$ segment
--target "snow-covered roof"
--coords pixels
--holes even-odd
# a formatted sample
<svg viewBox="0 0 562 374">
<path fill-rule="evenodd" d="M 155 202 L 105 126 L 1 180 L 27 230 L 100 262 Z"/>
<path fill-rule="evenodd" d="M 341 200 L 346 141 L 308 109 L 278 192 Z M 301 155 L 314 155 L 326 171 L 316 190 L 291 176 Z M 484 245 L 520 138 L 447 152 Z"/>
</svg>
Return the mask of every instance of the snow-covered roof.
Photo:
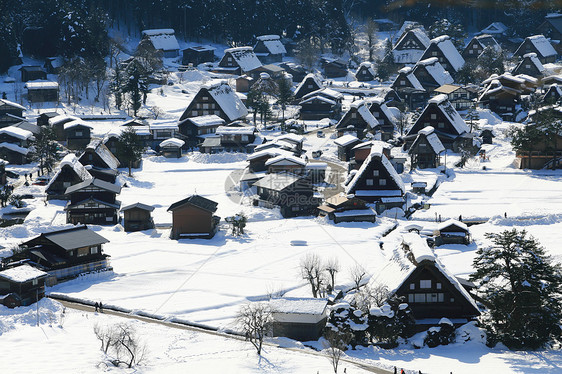
<svg viewBox="0 0 562 374">
<path fill-rule="evenodd" d="M 336 105 L 337 104 L 335 101 L 321 95 L 318 95 L 308 96 L 308 94 L 306 99 L 299 102 L 299 106 L 300 105 L 307 103 L 313 102 L 314 100 L 318 100 L 332 105 Z"/>
<path fill-rule="evenodd" d="M 355 142 L 359 140 L 357 137 L 350 134 L 346 134 L 334 140 L 334 143 L 337 145 L 342 146 L 346 146 Z"/>
<path fill-rule="evenodd" d="M 254 134 L 256 130 L 255 126 L 244 126 L 240 127 L 232 126 L 219 126 L 216 130 L 216 134 L 219 135 L 250 135 Z"/>
<path fill-rule="evenodd" d="M 284 172 L 282 173 L 274 173 L 268 174 L 255 183 L 254 186 L 259 187 L 280 191 L 284 189 L 302 179 L 302 177 L 291 173 Z"/>
<path fill-rule="evenodd" d="M 49 117 L 48 123 L 49 121 L 49 125 L 54 126 L 60 123 L 64 122 L 68 122 L 77 120 L 81 120 L 78 117 L 65 115 L 57 115 L 57 116 L 50 118 Z"/>
<path fill-rule="evenodd" d="M 0 143 L 0 148 L 5 148 L 10 150 L 21 154 L 26 155 L 30 152 L 30 149 L 21 147 L 17 145 L 12 143 L 11 143 L 4 142 Z"/>
<path fill-rule="evenodd" d="M 469 231 L 468 226 L 464 223 L 460 221 L 453 219 L 449 219 L 441 223 L 437 226 L 437 230 L 441 231 L 442 230 L 448 227 L 453 225 L 458 227 L 466 231 Z"/>
<path fill-rule="evenodd" d="M 26 108 L 21 105 L 5 99 L 0 99 L 0 104 L 1 104 L 23 110 L 26 110 Z"/>
<path fill-rule="evenodd" d="M 459 114 L 454 108 L 449 101 L 447 95 L 441 94 L 431 98 L 428 102 L 428 104 L 435 104 L 439 107 L 442 112 L 448 119 L 459 134 L 467 132 L 468 134 L 469 129 L 465 122 Z"/>
<path fill-rule="evenodd" d="M 500 22 L 494 22 L 482 30 L 481 31 L 482 33 L 489 34 L 502 34 L 507 30 L 507 26 Z"/>
<path fill-rule="evenodd" d="M 75 154 L 69 153 L 60 161 L 59 169 L 56 173 L 51 179 L 47 185 L 45 189 L 48 191 L 50 187 L 57 179 L 61 173 L 64 167 L 67 167 L 72 169 L 79 178 L 81 182 L 93 177 L 88 171 L 79 161 Z"/>
<path fill-rule="evenodd" d="M 423 86 L 419 81 L 415 75 L 414 75 L 411 67 L 406 67 L 399 70 L 399 74 L 394 82 L 392 86 L 395 87 L 393 86 L 402 87 L 397 83 L 401 76 L 402 75 L 409 81 L 411 86 L 415 89 L 423 91 L 425 91 L 424 87 Z"/>
<path fill-rule="evenodd" d="M 276 313 L 297 314 L 315 314 L 319 315 L 324 314 L 328 303 L 327 299 L 309 298 L 288 298 L 270 299 L 270 305 L 272 312 Z"/>
<path fill-rule="evenodd" d="M 56 82 L 48 81 L 43 81 L 35 80 L 37 81 L 28 82 L 23 86 L 29 90 L 52 89 L 58 89 L 60 85 Z"/>
<path fill-rule="evenodd" d="M 296 164 L 301 166 L 305 166 L 307 163 L 304 159 L 297 157 L 293 155 L 279 155 L 269 159 L 265 162 L 266 167 L 275 164 Z"/>
<path fill-rule="evenodd" d="M 193 123 L 195 126 L 200 127 L 219 126 L 225 123 L 224 119 L 221 118 L 215 115 L 204 115 L 206 116 L 191 117 L 186 119 Z"/>
<path fill-rule="evenodd" d="M 34 139 L 33 133 L 30 131 L 14 126 L 9 126 L 4 128 L 0 129 L 0 134 L 4 134 L 23 140 Z"/>
<path fill-rule="evenodd" d="M 6 270 L 0 271 L 0 277 L 6 279 L 13 282 L 22 283 L 44 276 L 49 275 L 47 273 L 29 265 L 30 264 L 24 264 L 19 266 L 11 268 Z"/>
<path fill-rule="evenodd" d="M 64 130 L 67 130 L 71 128 L 79 126 L 88 128 L 93 129 L 93 127 L 87 124 L 83 121 L 78 119 L 79 120 L 75 120 L 65 123 L 63 126 Z"/>
<path fill-rule="evenodd" d="M 256 37 L 257 40 L 263 42 L 264 45 L 268 50 L 270 54 L 286 54 L 287 52 L 278 35 L 262 35 L 264 36 L 260 36 Z"/>
<path fill-rule="evenodd" d="M 426 260 L 434 262 L 436 258 L 435 254 L 428 245 L 426 240 L 414 232 L 409 233 L 404 233 L 402 236 L 403 243 L 407 245 L 409 250 L 412 254 L 415 261 L 418 264 L 423 261 Z"/>
<path fill-rule="evenodd" d="M 234 59 L 243 72 L 247 72 L 253 70 L 262 66 L 262 64 L 255 54 L 253 48 L 249 46 L 240 47 L 232 48 L 225 49 L 225 54 L 229 53 Z"/>
<path fill-rule="evenodd" d="M 260 158 L 264 156 L 276 157 L 281 155 L 285 156 L 289 156 L 293 155 L 293 153 L 279 148 L 270 148 L 262 150 L 261 150 L 248 155 L 247 159 L 252 160 Z"/>
<path fill-rule="evenodd" d="M 463 58 L 453 44 L 448 35 L 443 35 L 438 37 L 431 40 L 431 44 L 436 44 L 443 54 L 447 59 L 451 65 L 454 70 L 457 71 L 463 66 L 465 62 Z"/>
<path fill-rule="evenodd" d="M 406 190 L 403 182 L 401 178 L 393 166 L 388 159 L 383 153 L 383 147 L 379 144 L 375 144 L 371 149 L 371 151 L 353 178 L 346 187 L 345 190 L 346 194 L 350 194 L 355 190 L 355 186 L 363 174 L 367 169 L 370 165 L 372 161 L 376 158 L 380 159 L 383 166 L 387 171 L 398 187 L 403 194 Z M 377 191 L 378 193 L 382 191 Z"/>
<path fill-rule="evenodd" d="M 311 80 L 320 88 L 322 87 L 322 83 L 320 79 L 314 74 L 309 72 L 297 86 L 295 90 L 295 92 L 299 92 L 299 91 L 307 81 Z"/>
<path fill-rule="evenodd" d="M 474 37 L 474 40 L 483 48 L 490 47 L 494 49 L 495 51 L 499 52 L 501 51 L 501 47 L 493 37 L 492 35 L 486 34 L 481 34 L 483 35 L 478 35 Z"/>
<path fill-rule="evenodd" d="M 530 41 L 537 50 L 542 56 L 542 57 L 555 56 L 558 54 L 550 42 L 542 35 L 535 35 L 525 38 Z"/>
<path fill-rule="evenodd" d="M 161 148 L 168 147 L 176 147 L 180 148 L 186 143 L 183 140 L 175 138 L 170 138 L 161 142 L 159 145 Z"/>
<path fill-rule="evenodd" d="M 434 128 L 431 126 L 427 126 L 418 132 L 418 136 L 413 144 L 416 144 L 419 140 L 420 136 L 425 136 L 428 142 L 432 148 L 435 154 L 438 154 L 446 150 L 445 148 L 437 135 L 434 131 Z M 415 147 L 413 146 L 410 148 L 412 149 Z"/>
<path fill-rule="evenodd" d="M 286 133 L 288 134 L 284 134 L 277 137 L 276 140 L 286 140 L 291 142 L 296 143 L 302 144 L 303 143 L 305 139 L 304 136 L 299 135 L 291 133 Z"/>
<path fill-rule="evenodd" d="M 93 139 L 86 148 L 92 150 L 107 164 L 110 169 L 116 169 L 120 164 L 118 160 L 111 152 L 103 143 L 102 139 Z"/>
<path fill-rule="evenodd" d="M 392 52 L 394 64 L 415 64 L 423 55 L 425 50 L 415 49 L 406 49 L 402 50 L 394 49 Z"/>
<path fill-rule="evenodd" d="M 172 29 L 153 29 L 151 30 L 143 30 L 142 32 L 143 36 L 147 36 L 156 50 L 168 51 L 179 50 L 180 49 L 179 44 L 175 36 L 175 31 Z"/>
<path fill-rule="evenodd" d="M 401 38 L 406 32 L 407 28 L 414 29 L 421 29 L 422 32 L 425 33 L 425 29 L 424 26 L 415 21 L 411 21 L 405 20 L 407 21 L 404 21 L 401 27 L 396 34 L 396 38 Z"/>
<path fill-rule="evenodd" d="M 376 76 L 376 72 L 372 63 L 370 62 L 362 62 L 359 66 L 359 67 L 356 74 L 356 76 L 358 72 L 363 69 L 367 69 L 372 76 L 374 77 Z"/>
<path fill-rule="evenodd" d="M 436 57 L 432 57 L 418 62 L 418 65 L 423 66 L 425 69 L 440 86 L 453 83 L 454 81 L 449 72 L 441 65 Z M 420 67 L 416 66 L 414 69 L 414 71 Z"/>
<path fill-rule="evenodd" d="M 249 113 L 246 107 L 232 89 L 226 82 L 221 81 L 213 84 L 208 84 L 204 86 L 226 115 L 230 121 L 245 117 Z"/>
<path fill-rule="evenodd" d="M 530 61 L 537 69 L 541 73 L 545 71 L 545 69 L 543 65 L 540 61 L 536 53 L 532 52 L 534 53 L 530 53 L 523 55 L 523 58 L 525 59 L 529 59 Z M 520 64 L 524 63 L 524 59 L 523 61 Z"/>
</svg>

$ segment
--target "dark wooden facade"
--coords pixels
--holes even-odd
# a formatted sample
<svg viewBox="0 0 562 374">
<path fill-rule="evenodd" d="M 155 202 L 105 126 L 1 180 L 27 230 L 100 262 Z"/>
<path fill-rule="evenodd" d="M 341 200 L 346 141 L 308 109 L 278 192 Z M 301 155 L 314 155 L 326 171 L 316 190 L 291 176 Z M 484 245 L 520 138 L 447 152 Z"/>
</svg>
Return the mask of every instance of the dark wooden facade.
<svg viewBox="0 0 562 374">
<path fill-rule="evenodd" d="M 421 169 L 428 168 L 437 168 L 440 164 L 440 154 L 444 149 L 441 143 L 433 132 L 429 136 L 432 136 L 438 143 L 437 145 L 429 141 L 428 138 L 428 134 L 424 133 L 419 133 L 417 137 L 408 151 L 411 157 L 411 165 L 412 169 L 417 168 Z M 436 150 L 435 146 L 439 147 Z"/>
<path fill-rule="evenodd" d="M 213 62 L 215 57 L 214 52 L 215 48 L 208 46 L 195 46 L 182 50 L 182 64 L 185 65 L 191 64 L 195 66 L 205 62 Z"/>
<path fill-rule="evenodd" d="M 395 292 L 396 295 L 404 298 L 412 310 L 415 319 L 420 320 L 430 318 L 461 318 L 472 319 L 480 315 L 479 311 L 467 298 L 463 292 L 458 289 L 456 285 L 452 283 L 449 277 L 445 276 L 433 261 L 424 260 L 419 263 L 414 271 L 407 277 L 399 288 Z"/>
<path fill-rule="evenodd" d="M 120 165 L 118 160 L 104 144 L 101 140 L 95 140 L 88 145 L 79 159 L 80 163 L 85 166 L 90 165 L 102 169 L 116 169 Z"/>
<path fill-rule="evenodd" d="M 19 69 L 21 73 L 21 80 L 22 82 L 26 82 L 34 80 L 45 80 L 47 79 L 47 75 L 45 71 L 39 66 L 24 66 Z"/>
<path fill-rule="evenodd" d="M 28 91 L 27 98 L 30 103 L 41 102 L 59 102 L 59 88 L 58 83 L 54 82 L 32 82 L 25 83 L 25 87 Z"/>
<path fill-rule="evenodd" d="M 463 223 L 458 221 L 453 220 L 449 220 L 437 226 L 439 232 L 435 239 L 435 245 L 452 244 L 461 244 L 465 245 L 470 243 L 471 239 L 471 236 L 467 226 Z"/>
<path fill-rule="evenodd" d="M 108 240 L 89 229 L 85 225 L 76 227 L 44 233 L 39 236 L 21 244 L 22 252 L 16 256 L 22 259 L 29 259 L 46 269 L 50 276 L 60 280 L 71 278 L 85 272 L 102 270 L 108 267 L 107 255 L 103 254 L 103 246 Z"/>
<path fill-rule="evenodd" d="M 118 212 L 120 206 L 120 202 L 116 200 L 116 195 L 120 193 L 121 187 L 111 183 L 93 178 L 67 188 L 65 194 L 69 196 L 70 200 L 65 209 L 67 216 L 67 222 L 75 224 L 87 224 L 112 225 L 117 223 L 119 219 Z"/>
<path fill-rule="evenodd" d="M 257 188 L 257 193 L 260 200 L 266 203 L 265 206 L 279 206 L 282 216 L 286 218 L 290 217 L 311 215 L 315 214 L 316 207 L 320 204 L 321 199 L 314 196 L 314 192 L 310 181 L 308 178 L 288 173 L 278 173 L 274 174 L 269 174 L 254 184 Z M 255 201 L 254 204 L 259 205 L 260 201 Z"/>
<path fill-rule="evenodd" d="M 218 229 L 218 225 L 220 218 L 214 215 L 217 209 L 218 203 L 198 195 L 193 195 L 171 205 L 167 210 L 172 212 L 172 227 L 170 235 L 171 239 L 191 238 L 195 239 L 200 238 L 212 238 L 216 233 Z"/>
<path fill-rule="evenodd" d="M 493 36 L 485 34 L 473 37 L 469 43 L 465 48 L 461 54 L 464 59 L 468 61 L 471 60 L 473 61 L 477 59 L 486 47 L 492 48 L 501 53 L 501 48 Z"/>
<path fill-rule="evenodd" d="M 74 150 L 79 150 L 83 149 L 90 143 L 91 139 L 91 127 L 87 125 L 83 124 L 77 124 L 73 126 L 69 126 L 64 129 L 66 141 L 67 148 Z"/>
<path fill-rule="evenodd" d="M 307 74 L 304 78 L 299 84 L 296 89 L 294 95 L 295 99 L 300 99 L 312 92 L 322 89 L 320 81 L 312 74 Z"/>
<path fill-rule="evenodd" d="M 227 84 L 220 84 L 207 87 L 202 87 L 192 100 L 179 119 L 180 122 L 188 118 L 209 115 L 215 115 L 223 119 L 228 123 L 241 118 L 247 115 L 247 110 L 235 93 Z M 220 102 L 215 99 L 215 96 L 224 98 L 226 105 L 232 105 L 236 107 L 235 111 L 229 110 L 227 113 L 222 107 Z"/>
<path fill-rule="evenodd" d="M 181 139 L 185 141 L 187 147 L 193 147 L 202 142 L 204 138 L 204 135 L 213 134 L 215 133 L 218 127 L 225 124 L 225 120 L 217 116 L 211 116 L 193 117 L 187 118 L 178 123 L 178 128 L 181 135 Z"/>
<path fill-rule="evenodd" d="M 43 298 L 45 294 L 45 284 L 48 274 L 27 264 L 24 264 L 19 266 L 13 267 L 0 271 L 0 303 L 10 308 L 21 306 L 27 306 L 32 304 Z M 26 277 L 19 280 L 18 274 L 16 274 L 21 271 Z"/>
<path fill-rule="evenodd" d="M 547 63 L 551 63 L 555 62 L 557 55 L 555 50 L 547 39 L 542 35 L 533 35 L 535 36 L 528 37 L 524 40 L 514 53 L 514 56 L 522 57 L 526 54 L 532 53 L 536 53 L 539 60 L 543 64 Z"/>
<path fill-rule="evenodd" d="M 332 60 L 322 59 L 321 64 L 322 68 L 326 77 L 331 78 L 345 77 L 348 73 L 347 63 L 345 61 L 337 60 Z"/>
<path fill-rule="evenodd" d="M 23 117 L 23 112 L 25 108 L 19 104 L 8 101 L 9 100 L 0 99 L 0 128 L 6 127 L 14 124 L 20 122 Z"/>
<path fill-rule="evenodd" d="M 27 164 L 30 160 L 29 150 L 27 148 L 23 148 L 13 144 L 5 143 L 7 144 L 0 144 L 0 159 L 2 159 L 13 165 L 18 165 Z"/>
<path fill-rule="evenodd" d="M 370 81 L 374 80 L 376 77 L 376 73 L 372 64 L 368 62 L 363 62 L 365 63 L 361 63 L 358 69 L 355 74 L 355 76 L 356 80 L 361 82 Z"/>
<path fill-rule="evenodd" d="M 527 54 L 523 56 L 523 60 L 521 60 L 512 72 L 512 75 L 516 75 L 523 74 L 531 76 L 537 78 L 541 78 L 545 70 L 544 67 L 536 55 L 532 53 L 531 54 Z"/>
<path fill-rule="evenodd" d="M 352 103 L 349 109 L 342 117 L 336 126 L 337 135 L 342 136 L 346 133 L 351 133 L 361 140 L 369 133 L 374 134 L 379 124 L 372 114 L 369 110 L 367 104 L 362 101 L 360 102 Z"/>
<path fill-rule="evenodd" d="M 124 220 L 123 224 L 125 232 L 130 232 L 146 230 L 154 228 L 154 223 L 150 213 L 154 210 L 154 206 L 150 206 L 140 203 L 136 203 L 122 208 L 123 216 Z"/>
<path fill-rule="evenodd" d="M 69 199 L 65 194 L 66 189 L 71 186 L 82 182 L 91 177 L 85 167 L 81 165 L 74 155 L 67 155 L 63 160 L 59 171 L 54 176 L 47 186 L 46 188 L 47 200 L 56 199 Z"/>
</svg>

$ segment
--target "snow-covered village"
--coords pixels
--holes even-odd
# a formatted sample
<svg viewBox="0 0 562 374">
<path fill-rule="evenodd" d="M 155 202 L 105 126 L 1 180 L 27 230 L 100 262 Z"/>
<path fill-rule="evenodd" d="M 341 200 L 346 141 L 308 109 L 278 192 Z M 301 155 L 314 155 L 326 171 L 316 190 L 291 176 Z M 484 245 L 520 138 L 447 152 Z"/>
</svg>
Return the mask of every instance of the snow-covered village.
<svg viewBox="0 0 562 374">
<path fill-rule="evenodd" d="M 0 322 L 1 373 L 378 373 L 383 374 L 562 373 L 562 4 L 558 1 L 489 1 L 242 0 L 231 3 L 218 0 L 26 0 L 0 3 Z"/>
</svg>

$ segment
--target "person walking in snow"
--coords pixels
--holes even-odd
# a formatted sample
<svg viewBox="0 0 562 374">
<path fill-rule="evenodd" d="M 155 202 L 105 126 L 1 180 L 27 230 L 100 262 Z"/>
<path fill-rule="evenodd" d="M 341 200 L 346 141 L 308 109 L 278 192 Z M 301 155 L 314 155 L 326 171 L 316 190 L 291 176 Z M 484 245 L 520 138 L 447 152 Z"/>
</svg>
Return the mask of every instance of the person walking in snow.
<svg viewBox="0 0 562 374">
<path fill-rule="evenodd" d="M 99 305 L 98 302 L 95 302 L 94 306 L 95 308 L 95 312 L 98 312 Z"/>
<path fill-rule="evenodd" d="M 99 309 L 100 313 L 103 313 L 103 308 L 101 300 L 99 303 Z"/>
</svg>

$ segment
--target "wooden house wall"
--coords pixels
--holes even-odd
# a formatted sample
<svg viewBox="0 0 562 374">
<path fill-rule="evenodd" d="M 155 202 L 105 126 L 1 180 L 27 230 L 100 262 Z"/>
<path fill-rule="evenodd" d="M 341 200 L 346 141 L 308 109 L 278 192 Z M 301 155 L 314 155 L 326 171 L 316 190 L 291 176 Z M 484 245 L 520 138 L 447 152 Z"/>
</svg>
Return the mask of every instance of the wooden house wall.
<svg viewBox="0 0 562 374">
<path fill-rule="evenodd" d="M 182 57 L 182 64 L 187 66 L 190 62 L 195 66 L 205 62 L 214 62 L 214 50 L 207 50 L 199 51 L 192 49 L 184 49 Z"/>
<path fill-rule="evenodd" d="M 9 293 L 16 293 L 19 297 L 20 301 L 17 306 L 28 306 L 41 299 L 45 296 L 45 284 L 46 276 L 36 278 L 37 284 L 33 285 L 33 280 L 21 283 L 8 280 L 9 279 L 0 278 L 0 295 L 5 295 Z"/>
<path fill-rule="evenodd" d="M 123 212 L 124 218 L 124 228 L 126 232 L 145 230 L 153 228 L 153 221 L 151 216 L 151 212 L 144 209 L 136 208 L 132 208 L 127 210 Z"/>
<path fill-rule="evenodd" d="M 323 319 L 315 324 L 298 323 L 290 322 L 273 322 L 273 336 L 287 337 L 293 339 L 301 341 L 307 341 L 316 340 L 321 337 L 326 324 L 327 318 L 323 318 Z"/>
<path fill-rule="evenodd" d="M 91 165 L 100 168 L 105 168 L 105 169 L 109 168 L 109 164 L 108 166 L 105 161 L 92 149 L 91 148 L 87 148 L 81 156 L 80 155 L 79 161 L 82 165 L 86 166 L 87 165 Z"/>
<path fill-rule="evenodd" d="M 301 104 L 300 115 L 300 119 L 307 120 L 319 120 L 325 118 L 335 118 L 339 113 L 338 106 L 318 100 L 307 103 Z"/>
<path fill-rule="evenodd" d="M 194 117 L 213 114 L 218 116 L 223 119 L 228 123 L 230 120 L 213 97 L 209 94 L 208 89 L 202 88 L 196 95 L 191 102 L 178 121 L 183 121 L 184 119 Z"/>
<path fill-rule="evenodd" d="M 483 49 L 479 42 L 474 38 L 469 42 L 467 46 L 463 51 L 461 55 L 466 60 L 476 60 L 479 55 L 483 52 Z"/>
<path fill-rule="evenodd" d="M 396 183 L 391 177 L 390 174 L 384 166 L 379 158 L 372 159 L 370 164 L 363 173 L 355 185 L 355 190 L 400 190 Z M 367 180 L 372 180 L 373 184 L 368 186 Z M 386 184 L 381 184 L 381 179 L 386 180 Z M 374 176 L 374 172 L 376 169 L 378 172 L 378 176 Z M 362 197 L 365 201 L 368 197 Z"/>
<path fill-rule="evenodd" d="M 79 202 L 83 201 L 90 197 L 102 201 L 109 203 L 114 204 L 116 200 L 116 194 L 112 192 L 101 189 L 91 185 L 83 188 L 81 190 L 75 191 L 70 194 L 70 198 L 71 204 L 75 204 Z"/>
<path fill-rule="evenodd" d="M 396 291 L 396 295 L 404 297 L 412 310 L 415 319 L 436 318 L 469 318 L 477 316 L 478 312 L 474 308 L 456 288 L 442 273 L 437 270 L 433 264 L 425 263 L 421 263 L 418 267 L 405 281 L 401 287 Z M 431 280 L 431 288 L 421 288 L 421 280 Z M 421 302 L 422 297 L 436 302 Z"/>
<path fill-rule="evenodd" d="M 17 152 L 11 150 L 6 148 L 0 148 L 0 158 L 5 160 L 9 162 L 11 164 L 20 165 L 25 164 L 29 161 L 27 156 Z"/>
<path fill-rule="evenodd" d="M 88 207 L 86 208 L 73 208 L 67 210 L 67 223 L 78 224 L 83 224 L 112 225 L 117 224 L 118 220 L 117 208 L 107 207 Z"/>
<path fill-rule="evenodd" d="M 35 89 L 33 90 L 28 90 L 28 102 L 59 102 L 59 93 L 58 89 Z"/>
<path fill-rule="evenodd" d="M 541 55 L 530 40 L 526 39 L 523 43 L 521 47 L 517 51 L 517 55 L 521 57 L 526 54 L 531 53 L 536 53 L 538 58 L 541 62 L 542 64 L 555 62 L 556 58 L 556 56 L 550 56 L 546 58 L 542 57 Z"/>
<path fill-rule="evenodd" d="M 213 215 L 211 212 L 186 204 L 185 206 L 179 207 L 172 212 L 173 217 L 172 230 L 172 236 L 177 238 L 181 234 L 211 233 L 213 229 Z"/>
<path fill-rule="evenodd" d="M 48 195 L 57 195 L 57 198 L 69 198 L 66 196 L 64 196 L 64 191 L 65 192 L 67 188 L 82 181 L 70 166 L 64 165 L 61 169 L 55 180 L 54 180 L 46 191 Z"/>
<path fill-rule="evenodd" d="M 419 131 L 428 126 L 432 126 L 437 131 L 453 135 L 454 136 L 460 135 L 455 128 L 448 119 L 442 112 L 438 107 L 437 104 L 430 104 L 427 108 L 421 115 L 418 119 L 415 124 L 410 131 L 409 134 L 417 134 Z M 432 115 L 435 115 L 435 118 L 432 118 Z"/>
<path fill-rule="evenodd" d="M 18 108 L 12 107 L 7 105 L 3 105 L 1 106 L 0 107 L 0 128 L 6 127 L 19 122 L 19 120 L 15 118 L 8 116 L 8 114 L 21 118 L 23 117 L 23 110 Z"/>
<path fill-rule="evenodd" d="M 418 143 L 413 145 L 413 147 L 408 151 L 411 155 L 411 162 L 412 168 L 417 168 L 421 169 L 428 168 L 437 168 L 440 164 L 439 159 L 439 155 L 435 154 L 433 150 L 426 137 L 422 135 L 422 137 Z"/>
<path fill-rule="evenodd" d="M 79 149 L 84 149 L 89 143 L 91 139 L 91 131 L 89 127 L 83 126 L 77 126 L 69 129 L 65 130 L 65 135 L 67 143 L 67 148 L 76 150 Z"/>
<path fill-rule="evenodd" d="M 427 59 L 433 57 L 437 57 L 438 61 L 443 67 L 446 70 L 454 77 L 456 72 L 452 66 L 447 58 L 434 42 L 426 50 L 423 55 L 420 59 L 421 60 Z"/>
<path fill-rule="evenodd" d="M 359 81 L 363 82 L 364 81 L 371 81 L 375 79 L 375 75 L 374 77 L 367 68 L 363 66 L 360 66 L 360 67 L 355 76 L 356 76 L 356 80 Z"/>
</svg>

